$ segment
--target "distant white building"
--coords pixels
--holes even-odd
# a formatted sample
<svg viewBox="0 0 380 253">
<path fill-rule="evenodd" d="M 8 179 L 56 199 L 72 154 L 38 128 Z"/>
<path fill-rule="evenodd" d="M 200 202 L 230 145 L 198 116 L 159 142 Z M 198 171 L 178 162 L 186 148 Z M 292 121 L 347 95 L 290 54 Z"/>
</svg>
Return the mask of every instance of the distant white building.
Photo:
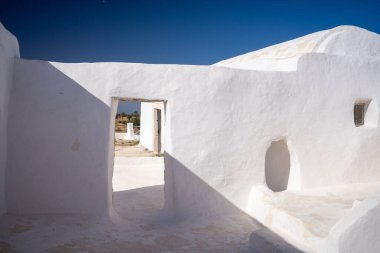
<svg viewBox="0 0 380 253">
<path fill-rule="evenodd" d="M 155 153 L 160 154 L 164 152 L 164 135 L 165 127 L 164 129 L 165 115 L 165 109 L 164 102 L 141 102 L 140 131 L 140 145 Z"/>
<path fill-rule="evenodd" d="M 0 211 L 15 214 L 38 213 L 74 213 L 110 215 L 112 208 L 112 180 L 114 124 L 118 99 L 133 99 L 146 102 L 142 105 L 141 145 L 158 153 L 165 153 L 165 205 L 162 213 L 181 219 L 204 217 L 244 212 L 292 244 L 307 252 L 380 252 L 380 142 L 379 119 L 380 83 L 380 35 L 356 27 L 344 26 L 311 34 L 297 39 L 220 62 L 212 66 L 159 65 L 126 63 L 61 63 L 20 59 L 17 39 L 1 26 L 0 31 Z M 253 247 L 259 246 L 260 231 L 252 231 L 251 239 Z M 20 119 L 28 125 L 20 124 Z"/>
</svg>

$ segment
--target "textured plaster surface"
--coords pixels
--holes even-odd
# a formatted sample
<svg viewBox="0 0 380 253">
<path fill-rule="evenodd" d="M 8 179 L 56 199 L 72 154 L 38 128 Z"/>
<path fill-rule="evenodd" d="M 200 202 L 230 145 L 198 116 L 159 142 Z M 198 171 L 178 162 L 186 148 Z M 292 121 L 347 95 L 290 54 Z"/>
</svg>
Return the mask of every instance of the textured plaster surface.
<svg viewBox="0 0 380 253">
<path fill-rule="evenodd" d="M 13 81 L 10 97 L 0 98 L 1 103 L 9 104 L 6 114 L 8 129 L 1 127 L 0 135 L 7 132 L 6 152 L 0 152 L 0 159 L 7 159 L 6 187 L 7 211 L 11 214 L 87 214 L 109 216 L 117 209 L 112 204 L 112 192 L 114 125 L 118 98 L 123 98 L 147 101 L 166 101 L 165 122 L 165 162 L 163 215 L 182 221 L 194 219 L 200 220 L 219 217 L 242 217 L 243 212 L 260 220 L 260 210 L 256 211 L 251 198 L 253 188 L 266 187 L 265 156 L 273 140 L 286 139 L 290 162 L 288 189 L 304 192 L 318 188 L 326 189 L 340 185 L 350 186 L 378 182 L 380 178 L 378 167 L 380 135 L 378 128 L 378 102 L 380 98 L 380 36 L 359 28 L 344 26 L 308 36 L 252 54 L 235 59 L 238 65 L 229 60 L 213 66 L 158 65 L 122 63 L 61 63 L 15 59 L 13 63 Z M 379 199 L 370 197 L 370 190 L 362 196 L 363 201 L 351 201 L 358 206 L 346 212 L 337 211 L 331 219 L 330 213 L 315 207 L 327 227 L 313 228 L 313 235 L 328 235 L 327 245 L 320 246 L 335 252 L 342 252 L 352 244 L 353 253 L 365 248 L 367 252 L 376 252 L 379 246 L 378 213 Z M 356 127 L 353 118 L 353 106 L 358 99 L 372 100 L 364 126 Z M 338 198 L 322 198 L 320 203 L 330 203 L 331 210 L 345 210 L 346 203 Z M 291 236 L 292 229 L 298 230 L 291 221 L 283 238 L 300 242 L 304 237 Z M 298 220 L 300 213 L 294 212 L 291 205 L 282 208 L 291 210 L 289 219 L 280 215 L 278 221 Z M 311 196 L 294 196 L 285 194 L 292 204 L 303 198 L 308 203 Z M 18 122 L 20 118 L 29 123 L 27 130 Z M 313 217 L 301 212 L 302 217 L 314 223 Z M 274 229 L 273 222 L 264 220 L 265 225 Z M 10 87 L 8 78 L 4 83 L 3 87 Z M 12 75 L 7 69 L 6 78 Z M 14 231 L 24 230 L 17 226 Z"/>
<path fill-rule="evenodd" d="M 205 214 L 221 210 L 215 202 L 222 201 L 214 195 L 223 196 L 223 205 L 230 202 L 246 211 L 251 187 L 265 183 L 265 153 L 272 140 L 286 136 L 291 155 L 290 176 L 295 169 L 301 170 L 298 180 L 288 179 L 297 188 L 303 189 L 359 182 L 378 181 L 380 177 L 377 168 L 379 157 L 375 152 L 380 136 L 376 127 L 355 127 L 353 120 L 353 106 L 357 98 L 372 98 L 374 102 L 380 99 L 377 95 L 380 61 L 376 58 L 343 57 L 320 54 L 309 54 L 302 57 L 298 72 L 263 72 L 238 70 L 216 67 L 205 67 L 111 63 L 77 64 L 50 63 L 35 61 L 17 60 L 15 81 L 11 104 L 10 122 L 13 126 L 9 133 L 13 140 L 9 145 L 9 207 L 11 212 L 73 212 L 80 213 L 93 212 L 104 213 L 107 209 L 106 193 L 110 186 L 107 171 L 111 170 L 107 162 L 111 137 L 110 128 L 112 96 L 167 100 L 166 138 L 167 176 L 168 194 L 174 199 L 178 213 L 184 215 Z M 28 121 L 30 128 L 23 132 L 16 123 L 21 114 Z M 228 130 L 226 119 L 231 119 L 233 129 L 238 128 L 232 136 L 225 135 Z M 21 150 L 17 147 L 26 142 L 31 144 Z M 51 180 L 45 181 L 38 180 L 47 176 Z M 53 193 L 58 198 L 54 199 L 48 197 Z M 58 112 L 66 117 L 55 117 Z M 39 149 L 34 149 L 34 143 L 38 143 Z M 69 183 L 71 191 L 66 192 Z M 176 179 L 182 183 L 175 185 Z"/>
<path fill-rule="evenodd" d="M 292 71 L 297 70 L 297 65 L 299 60 L 304 54 L 314 52 L 348 56 L 346 55 L 360 56 L 365 55 L 380 57 L 380 46 L 379 35 L 357 27 L 351 26 L 340 26 L 333 29 L 318 32 L 275 45 L 218 62 L 214 65 L 243 69 L 270 71 Z"/>
</svg>

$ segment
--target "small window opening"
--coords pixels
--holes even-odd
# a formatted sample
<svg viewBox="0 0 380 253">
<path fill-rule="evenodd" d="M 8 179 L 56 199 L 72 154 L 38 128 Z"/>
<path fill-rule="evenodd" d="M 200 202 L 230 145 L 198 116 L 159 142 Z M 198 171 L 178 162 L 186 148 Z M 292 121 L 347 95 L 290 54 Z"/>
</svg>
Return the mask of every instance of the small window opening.
<svg viewBox="0 0 380 253">
<path fill-rule="evenodd" d="M 371 101 L 371 99 L 360 99 L 356 101 L 354 107 L 354 122 L 356 127 L 363 126 L 365 123 L 365 116 L 369 105 Z"/>
<path fill-rule="evenodd" d="M 364 121 L 365 107 L 365 103 L 358 103 L 360 104 L 355 104 L 354 109 L 354 117 L 355 125 L 358 126 L 364 125 Z"/>
</svg>

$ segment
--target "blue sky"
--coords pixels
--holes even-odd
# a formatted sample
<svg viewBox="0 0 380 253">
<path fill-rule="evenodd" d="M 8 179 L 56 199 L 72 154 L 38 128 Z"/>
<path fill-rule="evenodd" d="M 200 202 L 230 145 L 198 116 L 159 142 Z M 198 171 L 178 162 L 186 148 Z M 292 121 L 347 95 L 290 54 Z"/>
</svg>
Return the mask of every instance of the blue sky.
<svg viewBox="0 0 380 253">
<path fill-rule="evenodd" d="M 27 58 L 68 62 L 118 61 L 156 63 L 169 63 L 207 65 L 237 55 L 317 31 L 345 24 L 356 25 L 380 33 L 380 1 L 306 1 L 241 1 L 235 0 L 201 1 L 197 0 L 185 1 L 178 0 L 174 1 L 144 0 L 129 1 L 125 0 L 58 0 L 44 1 L 0 0 L 0 20 L 19 40 L 22 57 Z"/>
<path fill-rule="evenodd" d="M 69 62 L 119 61 L 130 62 L 208 65 L 218 61 L 321 30 L 341 25 L 357 25 L 380 34 L 380 1 L 329 1 L 325 0 L 317 1 L 298 0 L 290 1 L 270 0 L 264 1 L 249 1 L 229 0 L 207 1 L 193 0 L 189 1 L 179 0 L 174 1 L 144 0 L 129 1 L 125 0 L 37 0 L 0 0 L 0 21 L 13 33 L 17 36 L 20 44 L 21 56 L 25 58 Z"/>
<path fill-rule="evenodd" d="M 139 114 L 141 111 L 141 103 L 139 102 L 135 102 L 119 101 L 117 113 L 125 112 L 126 114 L 130 114 L 135 112 L 136 110 Z"/>
</svg>

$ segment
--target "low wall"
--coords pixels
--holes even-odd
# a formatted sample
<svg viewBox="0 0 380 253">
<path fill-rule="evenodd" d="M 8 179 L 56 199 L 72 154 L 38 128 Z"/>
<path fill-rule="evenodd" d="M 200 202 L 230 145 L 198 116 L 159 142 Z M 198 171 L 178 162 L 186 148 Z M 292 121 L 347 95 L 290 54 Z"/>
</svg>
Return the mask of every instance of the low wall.
<svg viewBox="0 0 380 253">
<path fill-rule="evenodd" d="M 351 253 L 362 252 L 375 253 L 380 252 L 380 244 L 378 240 L 380 233 L 380 192 L 377 193 L 362 201 L 363 202 L 354 207 L 352 211 L 340 220 L 332 229 L 329 234 L 326 252 L 338 252 Z"/>
</svg>

